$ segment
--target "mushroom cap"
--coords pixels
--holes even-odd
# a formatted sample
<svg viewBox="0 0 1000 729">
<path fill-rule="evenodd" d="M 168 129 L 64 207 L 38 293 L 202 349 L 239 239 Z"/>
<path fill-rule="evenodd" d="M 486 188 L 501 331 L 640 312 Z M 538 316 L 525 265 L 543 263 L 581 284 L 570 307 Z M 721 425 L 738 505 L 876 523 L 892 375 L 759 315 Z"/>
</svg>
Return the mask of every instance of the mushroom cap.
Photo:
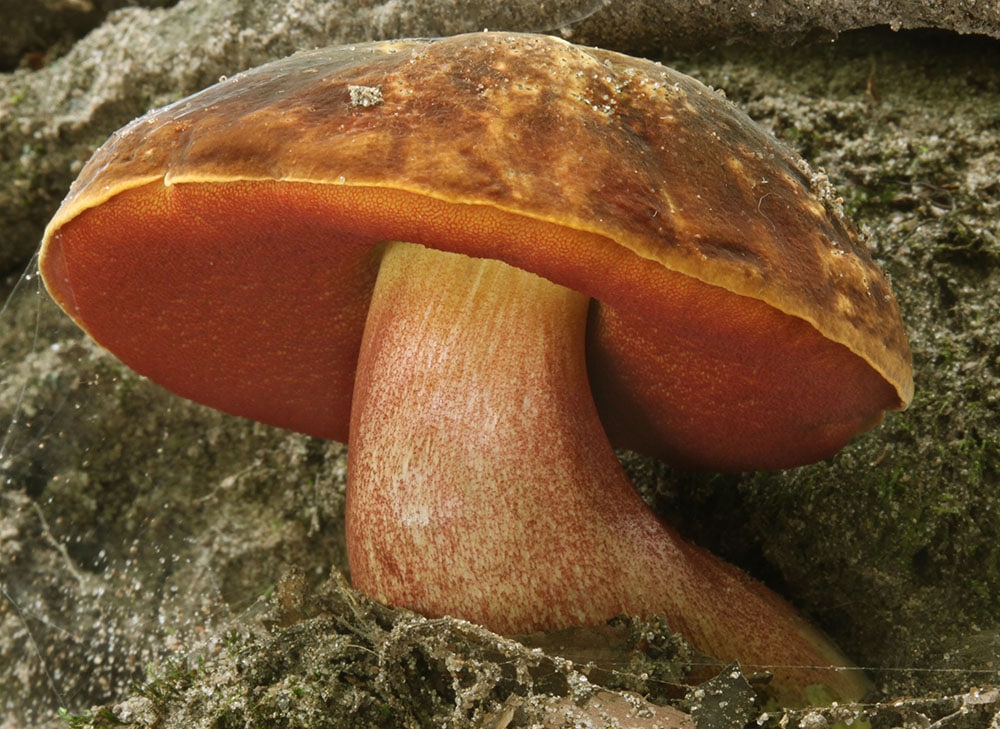
<svg viewBox="0 0 1000 729">
<path fill-rule="evenodd" d="M 87 163 L 46 231 L 39 265 L 52 296 L 87 332 L 132 368 L 184 396 L 245 417 L 331 439 L 346 440 L 357 355 L 383 241 L 401 240 L 511 263 L 593 297 L 588 348 L 593 389 L 611 439 L 687 465 L 721 468 L 778 467 L 823 457 L 912 398 L 910 355 L 897 305 L 884 277 L 829 194 L 815 188 L 806 165 L 713 90 L 662 65 L 539 35 L 480 33 L 442 39 L 382 42 L 304 52 L 255 68 L 137 119 L 116 133 Z"/>
</svg>

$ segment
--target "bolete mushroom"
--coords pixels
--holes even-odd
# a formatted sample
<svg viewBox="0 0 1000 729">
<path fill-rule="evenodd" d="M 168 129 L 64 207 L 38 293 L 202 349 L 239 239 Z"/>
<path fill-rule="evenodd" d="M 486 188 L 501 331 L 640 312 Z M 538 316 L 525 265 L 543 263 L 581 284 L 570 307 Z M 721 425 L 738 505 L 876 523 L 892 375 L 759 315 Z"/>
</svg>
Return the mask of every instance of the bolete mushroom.
<svg viewBox="0 0 1000 729">
<path fill-rule="evenodd" d="M 182 396 L 259 421 L 350 444 L 347 538 L 354 585 L 381 600 L 432 615 L 453 614 L 510 633 L 601 622 L 618 613 L 662 614 L 702 652 L 772 669 L 778 698 L 795 701 L 806 683 L 823 682 L 840 698 L 856 698 L 866 685 L 835 648 L 768 589 L 665 527 L 639 499 L 612 451 L 612 442 L 687 466 L 725 470 L 792 466 L 826 457 L 911 399 L 910 359 L 898 308 L 884 278 L 830 196 L 815 186 L 805 165 L 720 96 L 689 77 L 654 63 L 534 35 L 481 33 L 429 41 L 384 42 L 306 52 L 248 71 L 134 121 L 115 134 L 88 162 L 46 231 L 39 264 L 52 296 L 92 337 L 136 370 Z"/>
</svg>

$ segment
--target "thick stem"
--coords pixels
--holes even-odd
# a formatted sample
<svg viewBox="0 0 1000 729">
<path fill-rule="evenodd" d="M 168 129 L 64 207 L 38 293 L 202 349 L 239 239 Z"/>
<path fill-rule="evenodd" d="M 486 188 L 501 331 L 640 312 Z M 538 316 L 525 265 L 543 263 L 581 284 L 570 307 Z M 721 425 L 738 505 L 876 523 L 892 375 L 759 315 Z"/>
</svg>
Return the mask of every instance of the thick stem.
<svg viewBox="0 0 1000 729">
<path fill-rule="evenodd" d="M 824 683 L 843 699 L 856 698 L 866 685 L 858 673 L 802 669 L 795 666 L 844 666 L 844 657 L 770 591 L 707 552 L 683 541 L 652 514 L 630 484 L 608 443 L 590 395 L 584 353 L 588 300 L 582 295 L 505 264 L 395 242 L 385 253 L 372 301 L 358 365 L 351 424 L 347 532 L 352 579 L 358 588 L 384 601 L 434 616 L 447 614 L 479 622 L 499 632 L 512 633 L 600 623 L 617 614 L 661 615 L 699 649 L 720 659 L 774 667 L 776 689 L 794 702 L 806 684 Z"/>
</svg>

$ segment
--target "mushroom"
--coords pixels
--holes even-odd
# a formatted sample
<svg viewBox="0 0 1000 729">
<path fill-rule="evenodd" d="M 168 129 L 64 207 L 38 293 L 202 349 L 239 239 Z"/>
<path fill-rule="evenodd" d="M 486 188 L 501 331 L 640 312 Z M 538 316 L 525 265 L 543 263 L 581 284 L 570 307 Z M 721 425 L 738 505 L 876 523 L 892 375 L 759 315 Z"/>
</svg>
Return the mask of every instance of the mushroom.
<svg viewBox="0 0 1000 729">
<path fill-rule="evenodd" d="M 662 65 L 535 35 L 479 33 L 430 41 L 402 40 L 304 52 L 241 74 L 136 120 L 116 133 L 88 162 L 46 231 L 39 264 L 50 294 L 92 337 L 132 368 L 184 397 L 248 418 L 349 444 L 347 539 L 353 584 L 375 598 L 435 616 L 454 614 L 509 634 L 602 622 L 617 614 L 662 615 L 704 653 L 773 671 L 773 694 L 787 702 L 801 701 L 805 685 L 822 682 L 839 699 L 857 698 L 868 685 L 833 645 L 770 590 L 665 526 L 639 498 L 612 451 L 612 442 L 688 467 L 724 470 L 786 467 L 827 457 L 912 398 L 910 356 L 897 306 L 884 277 L 832 199 L 798 159 L 711 89 Z"/>
</svg>

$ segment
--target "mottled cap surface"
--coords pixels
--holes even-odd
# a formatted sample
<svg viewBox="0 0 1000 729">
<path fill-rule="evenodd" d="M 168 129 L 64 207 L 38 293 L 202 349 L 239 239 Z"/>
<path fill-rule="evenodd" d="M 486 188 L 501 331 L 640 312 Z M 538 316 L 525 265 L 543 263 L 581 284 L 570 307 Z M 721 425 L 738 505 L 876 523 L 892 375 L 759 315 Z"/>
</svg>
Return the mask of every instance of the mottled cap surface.
<svg viewBox="0 0 1000 729">
<path fill-rule="evenodd" d="M 191 397 L 192 385 L 173 382 L 120 331 L 139 326 L 141 310 L 184 334 L 172 336 L 188 358 L 209 356 L 193 342 L 212 321 L 185 325 L 183 311 L 202 299 L 220 316 L 257 318 L 252 325 L 216 323 L 220 330 L 235 327 L 244 339 L 268 324 L 268 317 L 249 313 L 250 304 L 273 285 L 276 303 L 311 290 L 325 307 L 356 305 L 360 313 L 331 312 L 312 345 L 326 353 L 293 355 L 283 351 L 304 337 L 278 333 L 274 340 L 289 381 L 307 366 L 330 365 L 348 377 L 382 240 L 400 238 L 476 256 L 497 257 L 585 292 L 610 309 L 625 305 L 618 273 L 633 268 L 684 277 L 763 304 L 809 325 L 825 339 L 849 350 L 882 378 L 893 394 L 879 409 L 903 408 L 912 396 L 910 356 L 896 302 L 884 277 L 829 195 L 813 186 L 806 166 L 719 95 L 691 78 L 655 63 L 533 35 L 482 33 L 430 41 L 385 42 L 304 52 L 241 74 L 137 120 L 118 132 L 88 163 L 48 229 L 42 255 L 42 272 L 55 298 L 82 326 L 131 365 Z M 282 315 L 280 303 L 260 304 L 279 328 L 315 315 L 303 301 Z M 331 437 L 343 437 L 342 424 L 322 424 L 320 415 L 310 420 L 279 419 L 279 424 Z M 215 366 L 234 380 L 250 378 L 255 367 L 234 362 Z M 222 408 L 257 418 L 248 388 L 240 403 Z M 257 285 L 262 271 L 302 280 Z M 230 300 L 214 289 L 247 288 Z M 277 254 L 279 232 L 294 239 Z M 171 282 L 200 276 L 199 286 Z M 301 256 L 298 275 L 287 259 Z M 342 267 L 315 274 L 316 265 Z"/>
</svg>

